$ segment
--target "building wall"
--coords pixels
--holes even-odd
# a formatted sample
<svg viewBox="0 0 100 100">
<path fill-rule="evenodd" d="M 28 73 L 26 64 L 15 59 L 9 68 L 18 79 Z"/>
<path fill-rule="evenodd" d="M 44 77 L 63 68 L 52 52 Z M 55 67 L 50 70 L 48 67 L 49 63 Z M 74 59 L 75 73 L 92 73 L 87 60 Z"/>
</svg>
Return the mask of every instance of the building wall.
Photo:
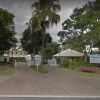
<svg viewBox="0 0 100 100">
<path fill-rule="evenodd" d="M 13 50 L 10 50 L 8 53 L 9 57 L 24 57 L 28 54 L 26 52 L 22 50 L 18 51 L 17 49 Z"/>
</svg>

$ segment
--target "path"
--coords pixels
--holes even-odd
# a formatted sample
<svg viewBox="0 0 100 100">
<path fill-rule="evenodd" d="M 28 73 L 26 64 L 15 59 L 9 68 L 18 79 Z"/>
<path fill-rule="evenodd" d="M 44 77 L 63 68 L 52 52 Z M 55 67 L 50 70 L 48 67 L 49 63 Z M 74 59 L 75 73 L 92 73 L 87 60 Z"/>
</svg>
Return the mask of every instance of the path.
<svg viewBox="0 0 100 100">
<path fill-rule="evenodd" d="M 15 75 L 14 75 L 7 79 L 2 81 L 0 81 L 0 95 L 59 95 L 76 96 L 100 96 L 100 78 L 98 77 L 91 78 L 79 77 L 63 71 L 61 69 L 54 67 L 49 68 L 49 72 L 48 74 L 44 74 L 35 72 L 29 67 L 28 68 L 25 64 L 21 65 L 20 64 L 16 66 L 16 71 Z"/>
</svg>

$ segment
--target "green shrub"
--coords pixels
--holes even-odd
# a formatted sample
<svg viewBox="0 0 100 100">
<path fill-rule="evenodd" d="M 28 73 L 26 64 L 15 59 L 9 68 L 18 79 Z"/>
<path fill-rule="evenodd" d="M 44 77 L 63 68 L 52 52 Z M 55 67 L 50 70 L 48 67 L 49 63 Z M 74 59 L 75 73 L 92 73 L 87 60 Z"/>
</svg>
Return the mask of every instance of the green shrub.
<svg viewBox="0 0 100 100">
<path fill-rule="evenodd" d="M 85 60 L 75 59 L 61 59 L 60 62 L 60 67 L 67 68 L 76 69 L 82 67 L 96 67 L 97 65 L 96 64 L 92 64 L 88 62 L 83 61 Z"/>
<path fill-rule="evenodd" d="M 41 66 L 39 66 L 39 72 L 46 73 L 48 73 L 48 68 Z"/>
<path fill-rule="evenodd" d="M 5 65 L 9 64 L 9 61 L 8 63 L 7 58 L 5 58 L 4 61 L 0 61 L 0 65 Z"/>
<path fill-rule="evenodd" d="M 62 59 L 60 63 L 60 66 L 66 68 L 68 68 L 70 64 L 70 61 L 67 59 Z"/>
<path fill-rule="evenodd" d="M 48 68 L 43 66 L 38 66 L 38 72 L 44 73 L 48 73 Z M 37 71 L 37 66 L 31 66 L 33 70 Z"/>
<path fill-rule="evenodd" d="M 15 59 L 11 57 L 9 60 L 10 65 L 11 64 L 14 63 Z"/>
<path fill-rule="evenodd" d="M 43 60 L 43 64 L 48 64 L 47 60 L 45 60 L 47 59 Z"/>
<path fill-rule="evenodd" d="M 77 60 L 75 59 L 71 61 L 70 64 L 70 68 L 75 69 L 73 68 L 86 67 L 95 67 L 97 65 L 93 64 L 89 63 L 90 62 L 86 62 L 83 60 Z"/>
</svg>

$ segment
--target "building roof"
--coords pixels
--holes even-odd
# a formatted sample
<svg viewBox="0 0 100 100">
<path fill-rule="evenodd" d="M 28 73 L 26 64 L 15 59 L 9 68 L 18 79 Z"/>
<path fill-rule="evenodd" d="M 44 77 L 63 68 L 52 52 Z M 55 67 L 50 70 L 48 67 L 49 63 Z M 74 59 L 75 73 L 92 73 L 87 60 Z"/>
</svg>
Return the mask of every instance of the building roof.
<svg viewBox="0 0 100 100">
<path fill-rule="evenodd" d="M 61 52 L 54 55 L 52 56 L 55 57 L 60 57 L 58 56 L 63 57 L 82 57 L 84 54 L 80 52 L 70 49 L 65 49 L 67 50 L 61 51 Z"/>
</svg>

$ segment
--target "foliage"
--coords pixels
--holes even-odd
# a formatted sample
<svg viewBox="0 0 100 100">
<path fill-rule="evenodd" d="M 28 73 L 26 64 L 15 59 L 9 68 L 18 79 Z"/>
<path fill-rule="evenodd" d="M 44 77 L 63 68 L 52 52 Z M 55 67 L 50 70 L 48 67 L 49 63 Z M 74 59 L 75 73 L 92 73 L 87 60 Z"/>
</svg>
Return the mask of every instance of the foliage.
<svg viewBox="0 0 100 100">
<path fill-rule="evenodd" d="M 14 58 L 17 62 L 26 62 L 26 61 L 25 57 L 18 57 Z"/>
<path fill-rule="evenodd" d="M 0 76 L 11 75 L 15 73 L 15 68 L 10 66 L 10 64 L 6 64 L 8 65 L 0 65 Z"/>
<path fill-rule="evenodd" d="M 38 72 L 44 73 L 48 73 L 48 68 L 41 66 L 38 67 Z M 37 66 L 32 66 L 32 69 L 36 71 L 37 71 Z"/>
<path fill-rule="evenodd" d="M 93 64 L 89 63 L 90 62 L 86 62 L 83 60 L 79 60 L 75 59 L 71 61 L 70 62 L 70 68 L 75 69 L 76 69 L 80 67 L 95 67 L 97 65 Z"/>
<path fill-rule="evenodd" d="M 73 48 L 80 51 L 84 50 L 85 46 L 87 45 L 96 46 L 100 48 L 100 1 L 98 0 L 97 0 L 93 2 L 90 2 L 85 5 L 81 8 L 76 8 L 74 9 L 72 15 L 71 13 L 70 19 L 68 19 L 62 24 L 63 26 L 63 30 L 64 28 L 65 32 L 61 32 L 58 34 L 61 38 L 61 40 L 65 40 L 63 42 L 65 47 L 68 48 Z"/>
<path fill-rule="evenodd" d="M 4 60 L 5 61 L 0 61 L 0 65 L 5 65 L 9 63 L 10 62 L 8 62 Z"/>
<path fill-rule="evenodd" d="M 61 59 L 60 62 L 60 66 L 65 68 L 76 69 L 87 67 L 96 67 L 96 64 L 92 64 L 88 62 L 83 61 L 85 60 L 75 59 L 71 60 L 73 59 Z"/>
<path fill-rule="evenodd" d="M 68 59 L 61 59 L 60 62 L 60 67 L 67 68 L 69 68 L 70 63 Z"/>
<path fill-rule="evenodd" d="M 48 43 L 44 49 L 44 53 L 45 57 L 46 60 L 51 59 L 53 55 L 59 52 L 59 45 L 55 42 L 50 42 L 52 43 Z"/>
<path fill-rule="evenodd" d="M 5 10 L 1 8 L 0 9 L 0 53 L 4 53 L 4 51 L 8 50 L 13 46 L 14 46 L 17 41 L 14 36 L 15 36 L 14 25 L 14 20 L 13 22 L 14 18 L 14 15 L 6 10 Z"/>
<path fill-rule="evenodd" d="M 25 50 L 29 52 L 27 53 L 34 54 L 32 53 L 38 54 L 41 48 L 42 44 L 42 34 L 41 30 L 34 31 L 31 33 L 29 29 L 29 27 L 23 32 L 23 36 L 21 40 L 22 45 Z M 49 33 L 46 33 L 44 37 L 44 42 L 45 40 L 44 45 L 45 47 L 46 45 L 46 44 L 51 42 L 52 40 L 52 39 Z"/>
<path fill-rule="evenodd" d="M 60 18 L 60 17 L 56 12 L 60 10 L 61 9 L 59 4 L 58 0 L 39 0 L 35 2 L 34 2 L 32 6 L 33 11 L 33 15 L 31 19 L 33 27 L 33 28 L 37 29 L 38 28 L 42 28 L 43 31 L 45 31 L 45 28 L 48 28 L 50 24 L 52 27 L 53 24 L 57 24 L 59 22 Z"/>
<path fill-rule="evenodd" d="M 14 57 L 10 57 L 9 60 L 9 62 L 10 64 L 14 62 L 15 58 L 14 60 Z"/>
</svg>

